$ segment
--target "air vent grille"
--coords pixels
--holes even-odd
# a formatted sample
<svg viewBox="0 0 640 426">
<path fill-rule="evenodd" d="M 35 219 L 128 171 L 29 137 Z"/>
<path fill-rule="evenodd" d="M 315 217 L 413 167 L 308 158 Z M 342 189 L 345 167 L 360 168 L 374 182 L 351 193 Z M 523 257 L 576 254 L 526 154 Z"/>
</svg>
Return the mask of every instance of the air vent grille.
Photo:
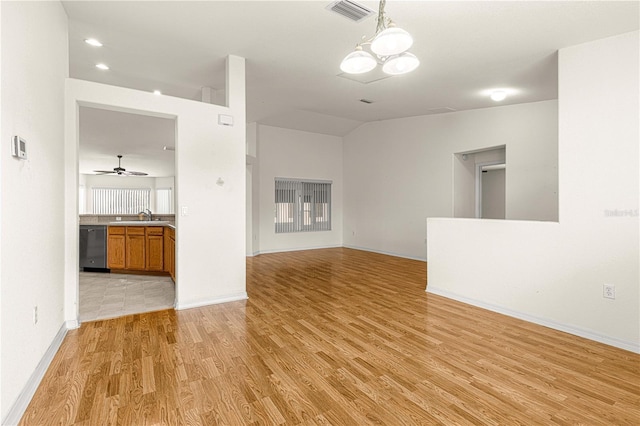
<svg viewBox="0 0 640 426">
<path fill-rule="evenodd" d="M 342 16 L 355 22 L 359 22 L 376 13 L 375 12 L 363 6 L 351 1 L 347 0 L 340 0 L 335 2 L 334 2 L 327 6 L 326 9 L 334 12 Z"/>
</svg>

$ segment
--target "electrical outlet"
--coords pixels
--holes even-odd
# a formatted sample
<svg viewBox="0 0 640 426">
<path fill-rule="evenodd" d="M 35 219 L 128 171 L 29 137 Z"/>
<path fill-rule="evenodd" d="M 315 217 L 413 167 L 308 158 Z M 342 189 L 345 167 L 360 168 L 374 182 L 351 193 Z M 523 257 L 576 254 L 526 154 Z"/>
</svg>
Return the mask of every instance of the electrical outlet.
<svg viewBox="0 0 640 426">
<path fill-rule="evenodd" d="M 612 284 L 603 284 L 603 296 L 604 298 L 615 299 L 615 286 Z"/>
<path fill-rule="evenodd" d="M 37 324 L 38 320 L 38 308 L 36 304 L 33 309 L 33 324 Z"/>
</svg>

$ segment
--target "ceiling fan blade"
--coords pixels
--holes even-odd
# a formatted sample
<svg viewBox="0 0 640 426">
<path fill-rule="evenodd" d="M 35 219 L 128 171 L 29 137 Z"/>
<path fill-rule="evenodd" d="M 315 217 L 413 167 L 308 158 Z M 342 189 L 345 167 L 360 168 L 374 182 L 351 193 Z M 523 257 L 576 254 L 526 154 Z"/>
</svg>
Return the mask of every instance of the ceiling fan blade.
<svg viewBox="0 0 640 426">
<path fill-rule="evenodd" d="M 94 170 L 95 173 L 99 175 L 110 174 L 116 174 L 119 176 L 147 176 L 148 174 L 143 172 L 129 171 L 121 167 L 121 161 L 122 155 L 117 155 L 118 159 L 118 167 L 117 167 L 110 171 L 100 170 Z"/>
<path fill-rule="evenodd" d="M 143 172 L 129 171 L 123 171 L 118 174 L 134 176 L 147 176 L 148 174 Z"/>
</svg>

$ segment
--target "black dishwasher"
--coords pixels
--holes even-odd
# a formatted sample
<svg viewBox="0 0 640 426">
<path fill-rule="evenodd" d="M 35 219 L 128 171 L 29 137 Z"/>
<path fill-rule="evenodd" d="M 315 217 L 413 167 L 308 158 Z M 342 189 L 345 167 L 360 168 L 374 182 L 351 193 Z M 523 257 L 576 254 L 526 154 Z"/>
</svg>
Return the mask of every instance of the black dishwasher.
<svg viewBox="0 0 640 426">
<path fill-rule="evenodd" d="M 107 267 L 107 241 L 106 237 L 107 225 L 80 225 L 79 246 L 80 260 L 79 265 L 82 270 L 103 271 L 108 272 Z"/>
</svg>

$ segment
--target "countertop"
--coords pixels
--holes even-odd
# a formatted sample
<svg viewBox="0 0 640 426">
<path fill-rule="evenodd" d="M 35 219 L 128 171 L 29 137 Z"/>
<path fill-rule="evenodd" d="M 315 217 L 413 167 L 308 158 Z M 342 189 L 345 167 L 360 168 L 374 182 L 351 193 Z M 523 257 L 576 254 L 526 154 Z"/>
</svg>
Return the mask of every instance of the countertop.
<svg viewBox="0 0 640 426">
<path fill-rule="evenodd" d="M 147 221 L 134 220 L 130 221 L 112 221 L 107 224 L 109 226 L 166 226 L 173 229 L 176 229 L 175 225 L 168 221 Z"/>
<path fill-rule="evenodd" d="M 175 230 L 175 215 L 171 214 L 153 214 L 154 220 L 150 221 L 146 220 L 140 220 L 138 215 L 105 215 L 81 214 L 79 217 L 79 225 L 95 225 L 118 226 L 167 226 Z"/>
</svg>

